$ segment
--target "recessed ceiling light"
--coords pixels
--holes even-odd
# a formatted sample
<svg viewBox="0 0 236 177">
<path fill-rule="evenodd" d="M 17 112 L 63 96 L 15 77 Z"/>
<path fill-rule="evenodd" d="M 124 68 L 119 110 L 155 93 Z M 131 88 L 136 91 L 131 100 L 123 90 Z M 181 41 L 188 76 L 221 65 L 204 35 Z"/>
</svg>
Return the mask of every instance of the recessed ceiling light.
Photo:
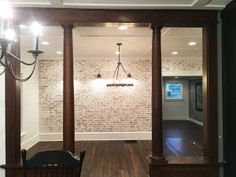
<svg viewBox="0 0 236 177">
<path fill-rule="evenodd" d="M 173 51 L 172 54 L 173 55 L 177 55 L 179 53 L 177 51 Z"/>
<path fill-rule="evenodd" d="M 27 26 L 22 24 L 18 26 L 20 27 L 19 28 L 23 29 L 27 28 Z"/>
<path fill-rule="evenodd" d="M 46 41 L 44 41 L 43 40 L 42 45 L 49 45 L 50 43 Z"/>
<path fill-rule="evenodd" d="M 121 25 L 117 28 L 120 30 L 127 30 L 128 28 L 128 27 L 124 25 Z"/>
<path fill-rule="evenodd" d="M 194 46 L 198 43 L 196 42 L 192 41 L 187 44 L 190 46 Z"/>
<path fill-rule="evenodd" d="M 55 52 L 60 55 L 61 54 L 64 52 L 59 51 Z"/>
<path fill-rule="evenodd" d="M 177 77 L 173 77 L 176 79 L 180 78 L 176 76 Z"/>
</svg>

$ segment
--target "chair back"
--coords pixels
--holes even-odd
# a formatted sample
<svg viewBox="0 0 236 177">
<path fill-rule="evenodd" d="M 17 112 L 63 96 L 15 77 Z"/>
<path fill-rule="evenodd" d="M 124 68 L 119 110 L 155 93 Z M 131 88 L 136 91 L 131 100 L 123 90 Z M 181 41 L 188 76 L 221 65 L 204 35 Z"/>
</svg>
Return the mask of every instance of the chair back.
<svg viewBox="0 0 236 177">
<path fill-rule="evenodd" d="M 81 171 L 82 166 L 85 154 L 85 151 L 81 151 L 80 154 L 79 158 L 78 158 L 71 153 L 72 152 L 61 150 L 53 150 L 43 151 L 39 152 L 29 159 L 26 159 L 27 154 L 26 150 L 22 150 L 21 153 L 23 168 L 24 177 L 80 177 Z"/>
</svg>

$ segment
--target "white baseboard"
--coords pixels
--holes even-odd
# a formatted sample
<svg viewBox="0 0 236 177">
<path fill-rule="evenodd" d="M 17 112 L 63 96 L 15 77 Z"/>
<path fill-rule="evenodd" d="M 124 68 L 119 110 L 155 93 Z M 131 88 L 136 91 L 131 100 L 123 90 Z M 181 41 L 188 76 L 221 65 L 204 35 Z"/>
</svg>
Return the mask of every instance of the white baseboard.
<svg viewBox="0 0 236 177">
<path fill-rule="evenodd" d="M 23 132 L 21 133 L 21 137 L 25 136 L 26 134 L 27 133 Z"/>
<path fill-rule="evenodd" d="M 21 144 L 21 149 L 26 149 L 26 150 L 30 148 L 34 145 L 40 141 L 40 139 L 39 135 L 36 135 L 32 137 Z"/>
<path fill-rule="evenodd" d="M 172 76 L 170 77 L 177 76 L 202 76 L 202 72 L 200 71 L 194 71 L 190 70 L 192 71 L 188 71 L 174 72 L 176 71 L 164 72 L 163 70 L 162 76 L 166 77 L 169 76 L 167 77 Z"/>
<path fill-rule="evenodd" d="M 40 140 L 41 141 L 62 141 L 63 139 L 63 134 L 61 133 L 41 133 L 39 134 Z"/>
<path fill-rule="evenodd" d="M 79 141 L 106 140 L 151 140 L 151 131 L 147 131 L 143 132 L 77 132 L 75 135 L 75 139 L 76 141 L 80 140 Z M 40 133 L 40 141 L 62 141 L 63 137 L 62 133 Z"/>
<path fill-rule="evenodd" d="M 164 122 L 166 120 L 170 120 L 174 121 L 172 120 L 179 121 L 177 120 L 181 121 L 186 120 L 184 121 L 189 120 L 189 117 L 163 117 Z"/>
<path fill-rule="evenodd" d="M 151 131 L 143 131 L 141 132 L 76 132 L 75 135 L 75 140 L 78 141 L 84 141 L 103 140 L 151 140 Z M 41 133 L 38 135 L 36 135 L 21 144 L 21 147 L 25 149 L 28 149 L 40 141 L 62 141 L 63 139 L 63 134 L 61 133 Z M 195 120 L 191 118 L 185 118 L 179 119 L 173 118 L 175 119 L 168 118 L 163 120 L 187 120 L 197 124 L 203 126 L 203 123 L 199 121 Z"/>
<path fill-rule="evenodd" d="M 203 126 L 203 123 L 194 119 L 190 118 L 189 117 L 189 121 L 190 121 L 201 126 Z"/>
</svg>

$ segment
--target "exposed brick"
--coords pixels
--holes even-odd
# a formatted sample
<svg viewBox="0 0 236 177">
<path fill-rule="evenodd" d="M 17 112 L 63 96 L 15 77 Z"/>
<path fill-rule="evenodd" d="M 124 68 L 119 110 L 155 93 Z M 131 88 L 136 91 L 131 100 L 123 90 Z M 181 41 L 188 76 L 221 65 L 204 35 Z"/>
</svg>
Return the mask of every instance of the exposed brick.
<svg viewBox="0 0 236 177">
<path fill-rule="evenodd" d="M 132 87 L 117 87 L 98 89 L 92 83 L 95 79 L 95 75 L 99 72 L 104 80 L 112 77 L 116 64 L 116 60 L 112 59 L 81 59 L 79 60 L 75 60 L 74 74 L 75 86 L 75 128 L 76 132 L 122 132 L 143 131 L 147 131 L 151 130 L 151 60 L 147 59 L 140 60 L 134 59 L 125 60 L 123 64 L 127 70 L 138 82 Z M 39 78 L 40 110 L 40 133 L 58 133 L 62 132 L 63 112 L 62 79 L 62 70 L 63 62 L 55 60 L 41 60 L 39 63 Z M 175 73 L 180 73 L 183 71 L 196 71 L 201 72 L 201 63 L 194 60 L 164 60 L 162 65 L 163 67 L 163 73 L 168 72 L 175 71 Z"/>
</svg>

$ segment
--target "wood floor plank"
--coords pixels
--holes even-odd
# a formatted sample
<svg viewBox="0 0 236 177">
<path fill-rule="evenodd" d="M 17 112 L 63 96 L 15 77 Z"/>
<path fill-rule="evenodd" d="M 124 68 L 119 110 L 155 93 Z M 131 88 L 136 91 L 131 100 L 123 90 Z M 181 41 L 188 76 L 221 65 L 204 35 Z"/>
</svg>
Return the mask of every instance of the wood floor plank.
<svg viewBox="0 0 236 177">
<path fill-rule="evenodd" d="M 75 144 L 76 147 L 75 150 L 78 155 L 81 149 L 86 150 L 86 154 L 81 175 L 81 177 L 148 177 L 149 169 L 148 163 L 146 157 L 150 154 L 151 150 L 151 141 L 147 140 L 143 141 L 77 141 Z M 202 155 L 202 127 L 195 124 L 184 121 L 168 121 L 163 123 L 164 131 L 164 152 L 166 156 L 198 156 Z M 44 150 L 53 149 L 62 149 L 62 142 L 40 142 L 28 150 L 28 157 L 33 156 L 36 152 Z"/>
</svg>

